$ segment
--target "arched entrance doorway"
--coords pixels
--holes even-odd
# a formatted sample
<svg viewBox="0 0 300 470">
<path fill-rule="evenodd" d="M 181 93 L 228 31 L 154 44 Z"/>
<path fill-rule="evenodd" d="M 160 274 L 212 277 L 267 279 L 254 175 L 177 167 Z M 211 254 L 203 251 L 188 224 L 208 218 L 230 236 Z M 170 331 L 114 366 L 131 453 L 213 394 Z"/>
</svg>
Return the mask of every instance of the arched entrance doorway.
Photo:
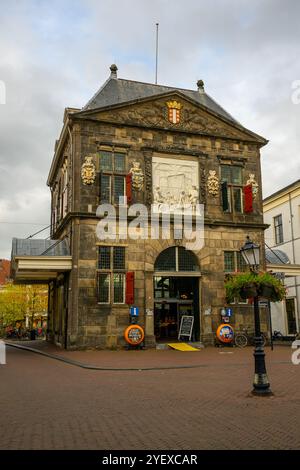
<svg viewBox="0 0 300 470">
<path fill-rule="evenodd" d="M 194 323 L 192 336 L 192 340 L 197 341 L 200 339 L 199 291 L 200 273 L 200 269 L 197 258 L 193 252 L 185 249 L 184 247 L 173 246 L 160 253 L 155 262 L 154 269 L 154 333 L 157 341 L 172 341 L 177 339 L 179 331 L 181 319 L 183 315 L 192 315 L 194 318 Z"/>
</svg>

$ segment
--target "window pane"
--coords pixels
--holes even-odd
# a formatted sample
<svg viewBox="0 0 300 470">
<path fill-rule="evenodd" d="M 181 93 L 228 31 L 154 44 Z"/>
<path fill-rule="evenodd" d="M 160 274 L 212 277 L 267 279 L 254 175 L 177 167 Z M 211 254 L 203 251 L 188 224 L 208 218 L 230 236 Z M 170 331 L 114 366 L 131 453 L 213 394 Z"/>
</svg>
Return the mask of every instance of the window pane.
<svg viewBox="0 0 300 470">
<path fill-rule="evenodd" d="M 165 278 L 159 277 L 154 277 L 154 296 L 155 298 L 159 298 L 163 297 L 163 279 Z"/>
<path fill-rule="evenodd" d="M 100 189 L 100 197 L 101 203 L 109 203 L 110 201 L 110 176 L 101 174 Z"/>
<path fill-rule="evenodd" d="M 291 299 L 286 299 L 286 309 L 288 328 L 288 334 L 296 334 L 297 332 L 296 318 L 295 309 L 295 302 L 294 298 L 289 298 Z"/>
<path fill-rule="evenodd" d="M 242 213 L 242 190 L 239 188 L 237 188 L 233 187 L 233 197 L 234 211 L 237 213 Z"/>
<path fill-rule="evenodd" d="M 240 252 L 237 252 L 237 270 L 240 271 L 246 271 L 247 269 L 247 265 L 243 257 Z"/>
<path fill-rule="evenodd" d="M 111 171 L 113 170 L 112 161 L 112 152 L 102 151 L 100 153 L 100 171 L 106 170 L 107 171 Z"/>
<path fill-rule="evenodd" d="M 110 275 L 108 274 L 100 274 L 102 273 L 98 274 L 98 301 L 102 303 L 109 303 L 110 295 L 109 296 L 110 286 Z"/>
<path fill-rule="evenodd" d="M 176 271 L 176 256 L 175 247 L 170 247 L 162 252 L 158 257 L 155 262 L 155 270 L 160 271 Z"/>
<path fill-rule="evenodd" d="M 241 185 L 242 185 L 242 167 L 238 166 L 226 165 L 222 165 L 221 168 L 221 178 L 222 182 L 227 181 L 228 184 Z"/>
<path fill-rule="evenodd" d="M 115 153 L 114 158 L 115 167 L 114 168 L 115 172 L 125 172 L 125 154 L 119 153 Z"/>
<path fill-rule="evenodd" d="M 123 247 L 114 247 L 113 250 L 113 268 L 114 270 L 125 269 L 125 248 Z"/>
<path fill-rule="evenodd" d="M 277 215 L 279 216 L 274 217 L 275 237 L 276 244 L 284 243 L 283 242 L 283 228 L 282 219 L 282 215 Z"/>
<path fill-rule="evenodd" d="M 196 257 L 195 256 L 191 251 L 189 251 L 182 247 L 178 247 L 178 267 L 179 271 L 198 271 L 199 269 Z"/>
<path fill-rule="evenodd" d="M 224 254 L 224 271 L 227 272 L 233 272 L 235 271 L 234 252 L 232 251 L 225 251 Z"/>
<path fill-rule="evenodd" d="M 101 269 L 110 269 L 110 256 L 111 248 L 109 247 L 99 247 L 99 259 L 98 268 Z"/>
<path fill-rule="evenodd" d="M 121 197 L 123 198 L 125 194 L 125 178 L 121 176 L 115 176 L 114 179 L 114 202 L 115 204 L 119 204 L 119 198 Z"/>
<path fill-rule="evenodd" d="M 231 166 L 227 165 L 222 165 L 221 168 L 221 178 L 222 182 L 227 181 L 225 182 L 231 183 Z"/>
<path fill-rule="evenodd" d="M 170 278 L 163 278 L 163 297 L 165 298 L 169 298 L 170 296 Z"/>
<path fill-rule="evenodd" d="M 231 169 L 231 183 L 237 185 L 241 185 L 242 183 L 242 168 L 237 166 L 232 166 Z"/>
<path fill-rule="evenodd" d="M 230 213 L 232 212 L 232 187 L 230 186 L 228 186 L 227 189 L 228 208 L 225 212 Z"/>
<path fill-rule="evenodd" d="M 125 275 L 123 274 L 114 274 L 113 276 L 114 290 L 114 303 L 124 303 L 124 291 L 125 279 Z"/>
</svg>

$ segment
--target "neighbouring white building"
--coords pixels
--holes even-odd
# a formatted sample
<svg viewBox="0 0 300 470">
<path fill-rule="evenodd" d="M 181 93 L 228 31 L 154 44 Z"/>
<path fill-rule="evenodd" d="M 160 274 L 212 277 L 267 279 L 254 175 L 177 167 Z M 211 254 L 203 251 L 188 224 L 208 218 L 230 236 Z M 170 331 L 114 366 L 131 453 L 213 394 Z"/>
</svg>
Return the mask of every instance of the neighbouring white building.
<svg viewBox="0 0 300 470">
<path fill-rule="evenodd" d="M 287 287 L 287 296 L 284 302 L 271 304 L 271 312 L 273 331 L 278 330 L 285 335 L 290 335 L 294 334 L 300 330 L 300 178 L 298 180 L 267 197 L 263 200 L 264 221 L 270 226 L 265 232 L 267 266 L 268 270 L 279 273 L 283 273 L 285 286 Z"/>
</svg>

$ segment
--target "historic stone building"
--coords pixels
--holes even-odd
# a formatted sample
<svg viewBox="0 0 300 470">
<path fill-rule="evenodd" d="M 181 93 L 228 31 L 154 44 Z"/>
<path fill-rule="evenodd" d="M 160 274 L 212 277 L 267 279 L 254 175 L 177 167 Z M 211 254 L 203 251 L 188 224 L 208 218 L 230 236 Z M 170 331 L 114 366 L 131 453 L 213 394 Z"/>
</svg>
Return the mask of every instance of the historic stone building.
<svg viewBox="0 0 300 470">
<path fill-rule="evenodd" d="M 133 305 L 139 308 L 139 323 L 145 328 L 146 346 L 154 345 L 158 341 L 169 341 L 177 337 L 181 314 L 194 315 L 193 339 L 212 344 L 216 330 L 221 321 L 221 309 L 225 306 L 224 273 L 244 269 L 239 250 L 248 235 L 263 247 L 265 226 L 263 221 L 260 158 L 260 148 L 267 143 L 265 139 L 245 128 L 205 93 L 203 81 L 199 80 L 195 90 L 180 89 L 117 78 L 117 66 L 112 64 L 110 77 L 83 109 L 66 108 L 60 137 L 55 146 L 55 152 L 48 179 L 52 197 L 51 231 L 52 239 L 67 242 L 69 250 L 64 259 L 69 263 L 64 269 L 62 264 L 49 279 L 49 337 L 66 348 L 83 348 L 87 347 L 114 348 L 124 345 L 123 333 L 129 321 L 129 306 Z M 96 232 L 99 216 L 96 212 L 100 203 L 114 204 L 117 214 L 126 195 L 129 209 L 137 202 L 149 208 L 154 204 L 160 222 L 165 202 L 178 209 L 183 205 L 204 204 L 204 246 L 196 251 L 186 250 L 186 237 L 152 239 L 145 236 L 145 228 L 140 228 L 141 239 L 126 238 L 118 225 L 112 239 L 100 240 Z M 252 306 L 238 301 L 233 306 L 232 325 L 238 329 L 243 325 L 253 325 Z M 22 280 L 22 268 L 16 274 Z"/>
</svg>

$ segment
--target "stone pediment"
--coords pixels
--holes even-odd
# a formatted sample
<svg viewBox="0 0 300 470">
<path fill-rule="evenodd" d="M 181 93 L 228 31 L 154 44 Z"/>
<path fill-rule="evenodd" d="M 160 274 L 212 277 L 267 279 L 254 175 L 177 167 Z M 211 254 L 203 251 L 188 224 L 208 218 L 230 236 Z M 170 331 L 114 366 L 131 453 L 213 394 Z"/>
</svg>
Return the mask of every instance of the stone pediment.
<svg viewBox="0 0 300 470">
<path fill-rule="evenodd" d="M 147 128 L 157 128 L 167 130 L 178 130 L 184 132 L 190 132 L 219 137 L 225 137 L 240 140 L 253 141 L 263 145 L 267 143 L 265 139 L 252 132 L 235 122 L 218 115 L 212 111 L 176 92 L 177 93 L 168 93 L 156 98 L 149 98 L 138 100 L 132 103 L 126 103 L 96 110 L 84 111 L 77 114 L 78 117 L 114 123 L 143 126 Z M 176 110 L 176 102 L 179 106 Z M 175 106 L 173 110 L 170 106 Z"/>
</svg>

